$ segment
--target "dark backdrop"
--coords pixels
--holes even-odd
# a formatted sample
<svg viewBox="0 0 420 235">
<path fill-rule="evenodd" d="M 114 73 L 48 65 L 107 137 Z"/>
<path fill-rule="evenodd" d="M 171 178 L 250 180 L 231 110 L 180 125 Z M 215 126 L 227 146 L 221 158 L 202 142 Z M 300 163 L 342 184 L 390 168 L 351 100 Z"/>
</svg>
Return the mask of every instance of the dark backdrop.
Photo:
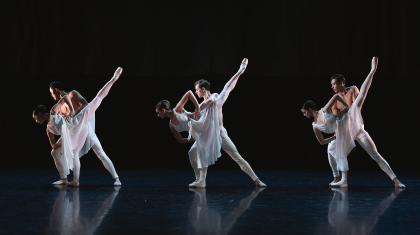
<svg viewBox="0 0 420 235">
<path fill-rule="evenodd" d="M 414 169 L 418 156 L 418 107 L 417 88 L 419 76 L 418 53 L 419 3 L 415 1 L 366 1 L 360 4 L 349 1 L 280 1 L 273 4 L 255 2 L 251 5 L 230 3 L 218 4 L 210 3 L 195 5 L 162 2 L 148 3 L 137 1 L 126 2 L 54 1 L 12 1 L 6 11 L 6 27 L 2 34 L 7 40 L 4 56 L 7 69 L 2 77 L 2 155 L 1 168 L 41 167 L 54 168 L 44 127 L 36 125 L 31 118 L 32 109 L 39 103 L 54 104 L 48 92 L 48 83 L 53 80 L 62 80 L 70 89 L 77 89 L 90 101 L 112 75 L 117 65 L 124 68 L 124 73 L 96 114 L 96 131 L 105 150 L 118 168 L 142 169 L 151 168 L 189 168 L 187 153 L 189 146 L 177 144 L 169 130 L 167 121 L 156 118 L 154 104 L 164 97 L 176 103 L 187 89 L 193 89 L 194 80 L 205 78 L 212 81 L 212 92 L 220 92 L 225 82 L 236 72 L 243 57 L 249 58 L 249 67 L 224 105 L 224 125 L 243 156 L 256 169 L 328 169 L 325 146 L 319 146 L 312 132 L 311 122 L 302 116 L 299 110 L 304 100 L 311 98 L 323 105 L 332 95 L 329 78 L 333 73 L 342 73 L 347 77 L 348 85 L 360 85 L 370 69 L 371 56 L 379 56 L 379 67 L 363 110 L 365 125 L 383 155 L 397 171 Z M 375 168 L 374 162 L 359 147 L 349 156 L 352 169 Z M 82 159 L 83 167 L 100 165 L 93 153 Z M 233 167 L 234 163 L 224 155 L 218 168 Z"/>
</svg>

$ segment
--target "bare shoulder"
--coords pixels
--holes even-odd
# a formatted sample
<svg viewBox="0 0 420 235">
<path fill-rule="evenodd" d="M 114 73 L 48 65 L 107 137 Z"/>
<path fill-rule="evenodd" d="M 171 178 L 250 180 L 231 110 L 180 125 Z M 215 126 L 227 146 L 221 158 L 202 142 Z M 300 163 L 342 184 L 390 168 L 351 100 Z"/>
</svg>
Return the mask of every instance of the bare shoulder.
<svg viewBox="0 0 420 235">
<path fill-rule="evenodd" d="M 82 98 L 84 97 L 76 90 L 73 90 L 68 93 L 69 97 L 73 97 Z"/>
<path fill-rule="evenodd" d="M 350 87 L 350 91 L 353 92 L 358 92 L 359 90 L 357 86 L 354 85 Z"/>
</svg>

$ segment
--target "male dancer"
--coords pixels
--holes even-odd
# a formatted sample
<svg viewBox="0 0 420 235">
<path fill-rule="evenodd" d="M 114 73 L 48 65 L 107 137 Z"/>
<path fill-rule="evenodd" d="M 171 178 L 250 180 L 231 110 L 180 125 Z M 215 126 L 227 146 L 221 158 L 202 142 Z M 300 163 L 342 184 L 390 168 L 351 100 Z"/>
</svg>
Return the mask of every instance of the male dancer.
<svg viewBox="0 0 420 235">
<path fill-rule="evenodd" d="M 400 182 L 385 159 L 378 152 L 375 144 L 369 134 L 364 128 L 363 120 L 361 114 L 361 110 L 371 84 L 378 65 L 378 58 L 373 56 L 371 64 L 371 70 L 362 85 L 360 93 L 356 85 L 346 89 L 345 84 L 345 77 L 340 74 L 333 75 L 331 78 L 331 87 L 336 94 L 334 95 L 340 97 L 340 100 L 344 100 L 345 104 L 336 101 L 327 107 L 332 113 L 336 114 L 347 109 L 349 110 L 342 118 L 337 119 L 337 129 L 336 133 L 337 137 L 336 144 L 336 151 L 338 163 L 338 167 L 341 172 L 341 181 L 331 184 L 331 186 L 340 187 L 348 187 L 347 178 L 348 166 L 347 157 L 350 152 L 355 146 L 354 140 L 358 142 L 361 146 L 379 166 L 389 177 L 393 182 L 395 188 L 403 188 L 406 186 Z"/>
<path fill-rule="evenodd" d="M 108 93 L 114 82 L 118 79 L 123 69 L 119 67 L 115 72 L 113 78 L 100 90 L 90 106 L 86 105 L 85 99 L 77 92 L 71 92 L 73 95 L 67 95 L 64 91 L 53 86 L 50 87 L 50 91 L 54 99 L 61 97 L 57 104 L 52 108 L 51 115 L 48 119 L 46 114 L 41 114 L 34 111 L 33 116 L 37 123 L 42 123 L 48 120 L 51 125 L 56 125 L 61 126 L 62 134 L 66 135 L 66 144 L 67 148 L 63 149 L 62 142 L 52 144 L 53 149 L 52 154 L 55 159 L 63 158 L 64 154 L 64 160 L 59 160 L 59 162 L 67 161 L 67 166 L 73 166 L 68 168 L 72 170 L 74 166 L 73 173 L 74 179 L 72 183 L 73 186 L 78 186 L 80 167 L 79 157 L 85 154 L 92 148 L 105 167 L 110 173 L 115 180 L 114 185 L 119 186 L 121 183 L 112 162 L 103 150 L 101 145 L 94 131 L 94 124 L 95 112 L 102 100 Z M 62 185 L 68 181 L 63 179 L 63 174 L 69 174 L 68 169 L 62 174 L 59 169 Z M 48 135 L 51 144 L 55 141 L 50 137 L 53 135 Z M 72 162 L 69 162 L 71 157 Z M 59 113 L 58 116 L 55 112 Z M 60 182 L 55 183 L 59 184 Z"/>
<path fill-rule="evenodd" d="M 226 130 L 223 125 L 223 118 L 222 107 L 231 92 L 234 88 L 239 78 L 244 72 L 248 63 L 248 59 L 244 58 L 239 69 L 235 75 L 225 84 L 224 88 L 220 94 L 210 92 L 210 82 L 203 79 L 199 80 L 194 83 L 195 91 L 199 98 L 203 98 L 205 100 L 200 105 L 200 110 L 209 109 L 212 105 L 215 109 L 215 114 L 213 115 L 207 114 L 207 119 L 215 119 L 207 121 L 212 121 L 218 124 L 215 128 L 209 128 L 208 132 L 215 132 L 215 136 L 220 135 L 221 139 L 221 147 L 240 167 L 255 183 L 259 187 L 267 187 L 256 175 L 247 161 L 245 161 L 239 153 L 236 147 L 228 135 Z M 201 158 L 206 148 L 211 148 L 214 146 L 198 146 L 198 138 L 194 138 L 197 140 L 189 151 L 190 159 L 195 157 L 195 163 L 193 167 L 197 168 L 200 173 L 198 180 L 189 185 L 192 187 L 205 187 L 206 185 L 207 165 L 201 163 L 208 161 Z M 216 158 L 211 160 L 208 165 L 212 165 L 219 155 Z M 191 125 L 195 124 L 193 121 Z"/>
</svg>

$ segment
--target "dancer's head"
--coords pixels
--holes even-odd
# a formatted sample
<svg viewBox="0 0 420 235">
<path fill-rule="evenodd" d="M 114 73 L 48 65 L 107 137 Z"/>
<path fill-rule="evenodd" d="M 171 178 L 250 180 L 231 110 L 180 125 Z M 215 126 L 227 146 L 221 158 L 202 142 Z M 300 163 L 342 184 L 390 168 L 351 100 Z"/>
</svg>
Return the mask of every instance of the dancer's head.
<svg viewBox="0 0 420 235">
<path fill-rule="evenodd" d="M 160 100 L 156 105 L 156 109 L 155 109 L 157 116 L 161 118 L 162 119 L 171 117 L 169 115 L 169 114 L 171 111 L 171 106 L 169 101 L 167 100 Z"/>
<path fill-rule="evenodd" d="M 195 92 L 199 98 L 203 98 L 206 94 L 208 92 L 210 92 L 210 82 L 204 79 L 200 79 L 194 83 L 195 91 Z"/>
<path fill-rule="evenodd" d="M 301 109 L 302 115 L 308 118 L 314 118 L 314 114 L 317 110 L 317 108 L 316 103 L 312 100 L 309 100 L 305 101 Z"/>
<path fill-rule="evenodd" d="M 41 104 L 42 105 L 38 105 L 33 111 L 32 116 L 36 123 L 41 124 L 49 120 L 49 112 L 46 106 Z"/>
<path fill-rule="evenodd" d="M 64 91 L 64 87 L 62 83 L 59 81 L 54 81 L 49 84 L 49 88 L 52 98 L 57 101 L 60 100 L 61 96 L 60 96 L 63 91 Z"/>
<path fill-rule="evenodd" d="M 341 92 L 345 90 L 345 77 L 341 74 L 334 74 L 336 75 L 332 75 L 330 79 L 331 79 L 331 87 L 335 93 Z"/>
</svg>

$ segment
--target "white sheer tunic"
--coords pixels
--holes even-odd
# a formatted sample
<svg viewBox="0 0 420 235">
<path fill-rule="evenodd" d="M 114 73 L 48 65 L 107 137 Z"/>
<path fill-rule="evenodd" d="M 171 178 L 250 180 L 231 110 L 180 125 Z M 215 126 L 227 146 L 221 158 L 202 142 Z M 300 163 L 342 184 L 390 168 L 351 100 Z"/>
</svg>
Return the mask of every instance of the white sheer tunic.
<svg viewBox="0 0 420 235">
<path fill-rule="evenodd" d="M 331 134 L 335 133 L 337 126 L 336 121 L 336 117 L 331 113 L 326 112 L 322 109 L 318 111 L 318 116 L 316 122 L 314 122 L 313 121 L 312 126 L 322 132 L 327 134 Z"/>
<path fill-rule="evenodd" d="M 349 155 L 352 150 L 356 145 L 355 143 L 356 137 L 364 127 L 363 119 L 361 113 L 361 108 L 357 106 L 359 95 L 350 107 L 348 112 L 341 117 L 343 118 L 337 119 L 336 144 L 336 156 L 339 170 L 346 171 L 348 170 L 347 156 Z"/>
<path fill-rule="evenodd" d="M 63 117 L 60 115 L 53 115 L 53 120 L 57 125 L 61 125 L 61 133 L 63 153 L 65 159 L 68 167 L 71 170 L 73 170 L 73 158 L 80 157 L 84 155 L 90 150 L 94 143 L 91 140 L 95 138 L 87 138 L 95 134 L 95 112 L 104 98 L 96 97 L 78 113 L 73 116 L 67 117 Z"/>
</svg>

